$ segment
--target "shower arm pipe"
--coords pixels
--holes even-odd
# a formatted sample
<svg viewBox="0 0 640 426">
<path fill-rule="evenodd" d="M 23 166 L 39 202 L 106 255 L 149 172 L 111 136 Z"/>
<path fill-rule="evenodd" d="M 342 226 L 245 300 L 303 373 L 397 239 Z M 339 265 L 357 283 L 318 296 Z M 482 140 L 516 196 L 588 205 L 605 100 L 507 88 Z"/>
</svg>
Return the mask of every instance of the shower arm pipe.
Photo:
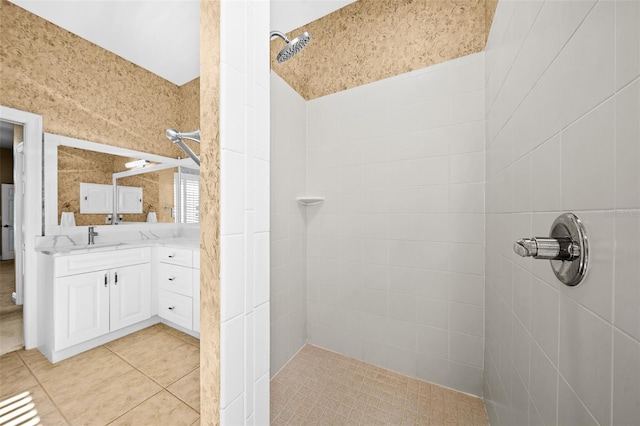
<svg viewBox="0 0 640 426">
<path fill-rule="evenodd" d="M 192 151 L 184 142 L 182 138 L 180 138 L 172 142 L 178 145 L 198 166 L 200 166 L 200 160 L 199 156 Z"/>
<path fill-rule="evenodd" d="M 279 37 L 285 41 L 287 43 L 291 42 L 290 41 L 287 36 L 283 33 L 279 31 L 271 31 L 270 34 L 270 40 L 271 40 L 275 37 Z"/>
</svg>

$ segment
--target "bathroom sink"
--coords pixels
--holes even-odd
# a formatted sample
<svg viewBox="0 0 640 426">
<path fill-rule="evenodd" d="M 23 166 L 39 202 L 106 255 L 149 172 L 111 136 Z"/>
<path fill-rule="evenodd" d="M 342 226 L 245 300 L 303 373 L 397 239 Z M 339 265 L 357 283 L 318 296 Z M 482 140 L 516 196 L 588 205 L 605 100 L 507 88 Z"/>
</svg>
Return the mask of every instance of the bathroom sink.
<svg viewBox="0 0 640 426">
<path fill-rule="evenodd" d="M 91 252 L 96 251 L 106 251 L 126 244 L 122 242 L 105 242 L 103 243 L 97 243 L 90 245 L 90 244 L 59 247 L 57 250 L 59 252 L 68 252 L 87 251 Z"/>
</svg>

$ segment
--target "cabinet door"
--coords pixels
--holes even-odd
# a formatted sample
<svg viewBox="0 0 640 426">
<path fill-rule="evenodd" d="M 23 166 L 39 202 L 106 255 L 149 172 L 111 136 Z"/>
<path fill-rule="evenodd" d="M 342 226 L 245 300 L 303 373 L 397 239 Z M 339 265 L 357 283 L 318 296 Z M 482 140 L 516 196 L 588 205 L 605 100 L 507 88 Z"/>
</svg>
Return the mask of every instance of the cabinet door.
<svg viewBox="0 0 640 426">
<path fill-rule="evenodd" d="M 80 214 L 90 213 L 93 214 L 104 213 L 108 214 L 113 212 L 113 187 L 109 185 L 98 184 L 80 183 Z"/>
<path fill-rule="evenodd" d="M 194 269 L 193 272 L 193 330 L 199 333 L 200 331 L 200 269 Z"/>
<path fill-rule="evenodd" d="M 142 201 L 143 193 L 142 188 L 136 187 L 118 186 L 118 207 L 117 212 L 123 214 L 138 214 L 142 213 Z"/>
<path fill-rule="evenodd" d="M 119 268 L 111 270 L 110 321 L 110 329 L 113 331 L 136 323 L 144 320 L 150 318 L 151 314 L 150 310 L 151 298 L 150 264 L 143 264 Z"/>
<path fill-rule="evenodd" d="M 108 284 L 109 276 L 109 271 L 100 271 L 59 278 L 55 280 L 54 306 L 55 350 L 59 350 L 100 336 L 109 332 L 109 288 Z"/>
</svg>

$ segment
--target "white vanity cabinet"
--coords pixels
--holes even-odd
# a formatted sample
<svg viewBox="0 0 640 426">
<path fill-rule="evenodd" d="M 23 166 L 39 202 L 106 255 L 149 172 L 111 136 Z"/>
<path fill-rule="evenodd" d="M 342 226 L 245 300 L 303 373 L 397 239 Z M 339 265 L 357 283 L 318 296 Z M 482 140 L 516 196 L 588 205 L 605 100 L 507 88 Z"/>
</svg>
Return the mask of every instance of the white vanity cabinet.
<svg viewBox="0 0 640 426">
<path fill-rule="evenodd" d="M 150 263 L 117 268 L 56 278 L 54 296 L 55 350 L 63 349 L 150 318 Z"/>
<path fill-rule="evenodd" d="M 135 331 L 136 327 L 143 328 L 151 324 L 144 323 L 151 318 L 151 247 L 137 248 L 78 254 L 68 254 L 57 256 L 44 256 L 39 288 L 41 294 L 39 331 L 44 337 L 39 349 L 53 362 L 57 361 Z"/>
<path fill-rule="evenodd" d="M 158 248 L 158 315 L 163 318 L 189 331 L 199 332 L 199 269 L 194 269 L 195 265 L 199 268 L 199 251 L 190 249 L 163 246 Z M 197 264 L 194 265 L 194 257 L 198 258 Z"/>
</svg>

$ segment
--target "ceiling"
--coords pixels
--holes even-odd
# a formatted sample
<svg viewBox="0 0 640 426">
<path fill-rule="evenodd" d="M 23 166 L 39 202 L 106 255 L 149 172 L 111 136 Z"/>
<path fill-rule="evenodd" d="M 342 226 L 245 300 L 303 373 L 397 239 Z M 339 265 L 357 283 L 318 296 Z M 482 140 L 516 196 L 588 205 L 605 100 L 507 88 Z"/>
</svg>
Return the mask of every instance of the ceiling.
<svg viewBox="0 0 640 426">
<path fill-rule="evenodd" d="M 90 1 L 48 0 L 9 0 L 13 3 L 157 75 L 179 86 L 188 82 L 199 76 L 199 0 L 94 0 Z M 313 21 L 355 1 L 351 0 L 271 0 L 271 15 L 272 29 L 287 32 Z"/>
</svg>

